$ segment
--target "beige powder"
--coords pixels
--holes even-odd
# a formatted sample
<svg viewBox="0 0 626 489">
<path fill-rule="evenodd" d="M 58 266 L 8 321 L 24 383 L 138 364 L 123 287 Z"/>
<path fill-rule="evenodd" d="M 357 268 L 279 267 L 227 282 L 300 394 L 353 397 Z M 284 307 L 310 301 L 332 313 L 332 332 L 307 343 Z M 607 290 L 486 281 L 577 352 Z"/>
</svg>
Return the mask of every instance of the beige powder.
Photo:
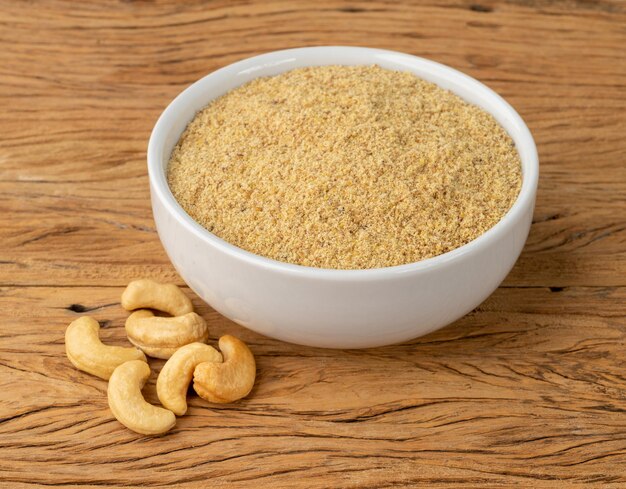
<svg viewBox="0 0 626 489">
<path fill-rule="evenodd" d="M 376 66 L 329 66 L 299 69 L 273 77 L 257 79 L 222 96 L 200 111 L 188 126 L 172 154 L 168 169 L 168 180 L 174 196 L 191 217 L 213 233 L 238 247 L 276 260 L 313 267 L 341 269 L 367 269 L 404 264 L 439 255 L 470 242 L 496 224 L 514 203 L 521 185 L 521 163 L 513 142 L 492 116 L 447 91 L 407 73 L 386 70 Z"/>
</svg>

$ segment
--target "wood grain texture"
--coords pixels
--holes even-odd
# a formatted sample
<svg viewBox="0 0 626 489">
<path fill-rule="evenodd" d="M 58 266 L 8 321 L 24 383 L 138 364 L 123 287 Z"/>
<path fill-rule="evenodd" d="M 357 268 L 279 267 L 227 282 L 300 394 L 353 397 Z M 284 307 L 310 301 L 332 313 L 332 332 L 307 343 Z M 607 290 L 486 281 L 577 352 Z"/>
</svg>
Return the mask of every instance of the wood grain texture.
<svg viewBox="0 0 626 489">
<path fill-rule="evenodd" d="M 616 0 L 458 0 L 396 3 L 391 1 L 225 2 L 0 2 L 0 15 L 0 347 L 0 487 L 121 487 L 125 486 L 322 488 L 447 487 L 626 487 L 626 115 L 626 3 Z M 151 216 L 145 162 L 146 139 L 159 113 L 181 89 L 207 73 L 241 58 L 280 48 L 332 44 L 365 45 L 408 52 L 446 63 L 482 80 L 509 100 L 527 121 L 540 149 L 541 174 L 535 219 L 522 257 L 501 288 L 475 311 L 441 331 L 398 346 L 358 351 L 336 351 L 298 347 L 262 337 L 231 323 L 194 297 L 198 312 L 210 322 L 212 341 L 227 332 L 243 337 L 258 359 L 258 382 L 251 396 L 238 404 L 215 406 L 191 396 L 189 413 L 166 438 L 147 438 L 130 432 L 114 420 L 106 404 L 106 382 L 74 370 L 64 356 L 63 331 L 69 322 L 84 313 L 100 319 L 105 340 L 124 345 L 124 312 L 119 305 L 119 296 L 129 279 L 144 276 L 182 283 L 160 246 Z M 155 403 L 154 375 L 145 393 Z M 151 362 L 157 372 L 163 361 Z"/>
</svg>

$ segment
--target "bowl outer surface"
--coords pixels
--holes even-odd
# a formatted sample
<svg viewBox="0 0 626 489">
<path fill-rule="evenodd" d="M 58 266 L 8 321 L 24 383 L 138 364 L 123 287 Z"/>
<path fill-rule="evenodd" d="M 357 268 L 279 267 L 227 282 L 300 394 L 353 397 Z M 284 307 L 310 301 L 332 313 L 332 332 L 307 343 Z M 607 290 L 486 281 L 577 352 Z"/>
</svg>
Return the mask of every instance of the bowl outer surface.
<svg viewBox="0 0 626 489">
<path fill-rule="evenodd" d="M 356 348 L 380 346 L 412 339 L 447 325 L 473 309 L 492 293 L 514 265 L 526 240 L 532 219 L 538 176 L 537 154 L 532 136 L 519 116 L 502 98 L 477 81 L 455 70 L 428 60 L 396 52 L 364 48 L 340 47 L 318 47 L 273 52 L 230 65 L 201 79 L 178 96 L 164 112 L 153 130 L 148 149 L 148 162 L 153 212 L 159 235 L 168 256 L 186 283 L 201 297 L 219 312 L 236 322 L 262 334 L 286 341 L 312 346 L 339 348 Z M 512 208 L 498 224 L 471 243 L 443 255 L 412 264 L 372 270 L 324 270 L 282 263 L 252 254 L 227 243 L 204 229 L 182 210 L 170 192 L 165 175 L 170 153 L 184 129 L 195 113 L 215 98 L 240 85 L 260 76 L 269 76 L 300 67 L 330 64 L 358 65 L 377 64 L 384 68 L 408 71 L 448 89 L 491 113 L 514 139 L 522 161 L 523 183 L 520 195 Z"/>
</svg>

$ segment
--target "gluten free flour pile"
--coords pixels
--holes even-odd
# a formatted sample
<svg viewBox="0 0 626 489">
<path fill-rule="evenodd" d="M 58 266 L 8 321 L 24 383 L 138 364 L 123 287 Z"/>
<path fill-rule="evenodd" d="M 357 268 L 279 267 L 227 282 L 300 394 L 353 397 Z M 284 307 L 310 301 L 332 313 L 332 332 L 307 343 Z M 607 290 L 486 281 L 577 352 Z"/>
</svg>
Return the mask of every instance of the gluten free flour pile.
<svg viewBox="0 0 626 489">
<path fill-rule="evenodd" d="M 193 219 L 221 238 L 248 251 L 280 261 L 313 267 L 343 269 L 367 269 L 405 264 L 442 254 L 470 242 L 496 224 L 511 207 L 521 187 L 521 163 L 513 142 L 492 116 L 449 92 L 408 73 L 385 70 L 376 66 L 328 66 L 298 69 L 272 77 L 256 79 L 220 97 L 198 113 L 182 135 L 170 158 L 167 180 L 176 199 Z"/>
</svg>

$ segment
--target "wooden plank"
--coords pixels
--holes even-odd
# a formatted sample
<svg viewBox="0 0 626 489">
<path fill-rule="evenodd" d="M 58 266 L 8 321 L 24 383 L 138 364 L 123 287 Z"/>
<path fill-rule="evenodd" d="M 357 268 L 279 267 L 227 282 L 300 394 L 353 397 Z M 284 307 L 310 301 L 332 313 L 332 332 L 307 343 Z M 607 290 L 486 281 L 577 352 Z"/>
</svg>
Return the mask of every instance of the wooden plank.
<svg viewBox="0 0 626 489">
<path fill-rule="evenodd" d="M 621 0 L 462 0 L 411 2 L 321 0 L 317 2 L 266 1 L 120 2 L 95 3 L 54 0 L 27 4 L 10 0 L 0 3 L 0 289 L 0 487 L 226 486 L 231 487 L 373 488 L 396 487 L 623 487 L 626 482 L 626 327 L 626 137 L 626 29 L 626 7 Z M 236 326 L 194 297 L 197 310 L 210 322 L 212 342 L 225 332 L 241 336 L 258 356 L 259 378 L 251 397 L 235 405 L 216 406 L 190 396 L 190 411 L 167 437 L 149 439 L 128 431 L 113 419 L 106 404 L 106 382 L 74 370 L 64 356 L 63 331 L 72 319 L 89 313 L 102 322 L 104 341 L 125 345 L 120 294 L 129 279 L 146 276 L 183 285 L 159 244 L 151 214 L 145 162 L 146 143 L 158 114 L 182 88 L 220 66 L 263 52 L 298 46 L 339 44 L 374 46 L 412 53 L 452 65 L 488 84 L 513 104 L 530 126 L 540 152 L 541 174 L 534 222 L 523 254 L 501 288 L 475 311 L 443 330 L 401 345 L 357 352 L 305 348 L 268 339 Z M 154 375 L 144 393 L 155 403 Z M 163 361 L 150 361 L 156 373 Z"/>
<path fill-rule="evenodd" d="M 123 285 L 133 278 L 156 273 L 166 275 L 169 280 L 178 280 L 158 240 L 151 215 L 147 177 L 128 177 L 137 191 L 121 196 L 113 188 L 120 185 L 119 170 L 115 180 L 107 184 L 104 177 L 97 182 L 62 183 L 0 182 L 0 240 L 7 245 L 0 252 L 0 268 L 6 278 L 1 285 L 63 284 L 74 285 Z M 619 169 L 605 171 L 607 181 L 614 181 L 615 193 L 585 185 L 592 175 L 588 172 L 578 175 L 561 177 L 546 170 L 554 189 L 564 186 L 579 186 L 569 202 L 543 202 L 550 197 L 540 195 L 530 236 L 524 253 L 505 283 L 520 286 L 553 286 L 626 285 L 626 274 L 615 273 L 626 268 L 626 200 L 620 200 L 620 195 L 626 195 L 626 179 L 622 178 Z M 555 195 L 557 190 L 546 189 L 545 193 Z M 134 166 L 143 168 L 143 162 L 137 162 Z M 29 218 L 36 213 L 37 219 Z"/>
<path fill-rule="evenodd" d="M 393 481 L 457 483 L 527 481 L 540 488 L 545 481 L 620 480 L 626 472 L 605 473 L 605 463 L 626 463 L 626 426 L 624 422 L 626 378 L 613 368 L 626 360 L 626 337 L 621 320 L 626 314 L 626 288 L 570 288 L 559 292 L 544 288 L 501 288 L 474 313 L 436 333 L 400 346 L 358 351 L 337 351 L 299 347 L 264 338 L 232 324 L 196 299 L 197 310 L 211 323 L 211 341 L 228 331 L 239 335 L 251 345 L 259 364 L 258 384 L 249 399 L 231 406 L 211 405 L 192 395 L 189 415 L 180 419 L 173 433 L 163 438 L 151 439 L 131 433 L 114 420 L 106 405 L 106 382 L 75 370 L 63 354 L 63 332 L 68 322 L 86 312 L 103 322 L 103 340 L 112 344 L 126 344 L 123 322 L 127 314 L 118 303 L 121 287 L 12 288 L 1 289 L 0 307 L 10 312 L 0 344 L 1 389 L 11 389 L 10 401 L 0 406 L 1 469 L 8 481 L 42 483 L 54 476 L 58 482 L 105 484 L 182 484 L 216 477 L 223 482 L 272 479 L 291 487 L 326 487 L 353 480 L 375 485 Z M 146 390 L 147 398 L 155 403 L 154 376 Z M 45 465 L 45 472 L 33 474 L 32 465 Z M 151 364 L 157 372 L 164 362 L 151 359 Z M 164 471 L 138 471 L 157 467 L 166 462 Z M 300 484 L 287 475 L 297 471 Z M 90 471 L 75 471 L 76 466 L 89 466 Z M 324 474 L 318 485 L 311 481 Z"/>
</svg>

